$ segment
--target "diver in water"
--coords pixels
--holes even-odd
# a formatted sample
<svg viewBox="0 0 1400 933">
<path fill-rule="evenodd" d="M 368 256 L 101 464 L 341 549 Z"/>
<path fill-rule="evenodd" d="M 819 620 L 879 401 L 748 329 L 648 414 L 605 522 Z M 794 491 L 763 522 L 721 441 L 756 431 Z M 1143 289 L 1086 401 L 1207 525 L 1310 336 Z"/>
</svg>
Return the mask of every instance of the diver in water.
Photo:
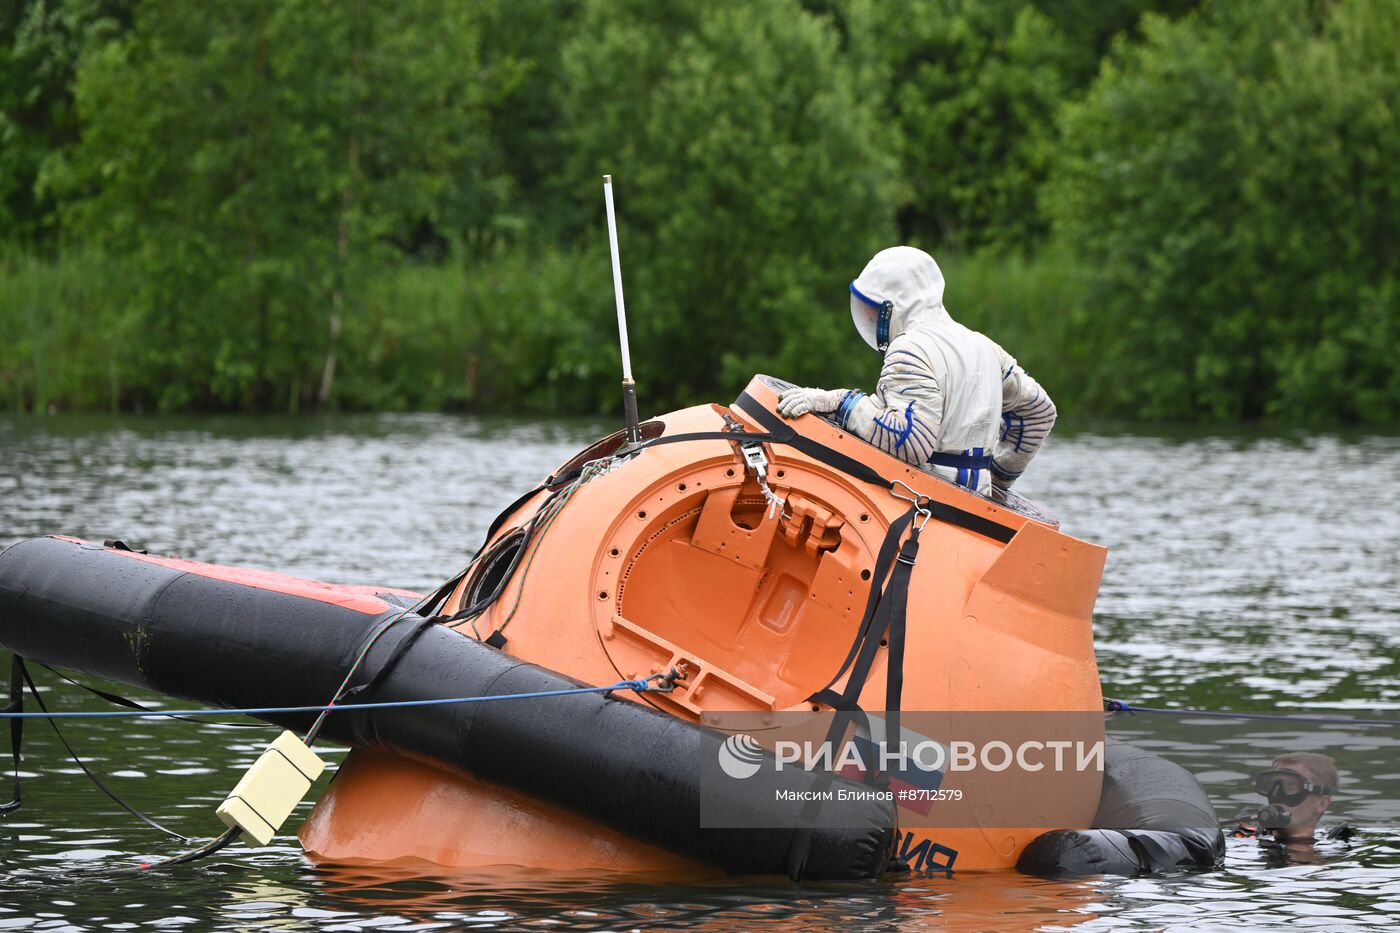
<svg viewBox="0 0 1400 933">
<path fill-rule="evenodd" d="M 943 305 L 944 279 L 935 259 L 923 251 L 903 245 L 879 251 L 850 286 L 852 316 L 859 334 L 885 357 L 874 395 L 850 389 L 791 388 L 782 394 L 777 411 L 788 419 L 812 412 L 831 415 L 842 428 L 896 456 L 974 491 L 1006 490 L 1020 476 L 1054 425 L 1057 410 L 1047 393 L 995 341 L 954 321 Z"/>
<path fill-rule="evenodd" d="M 1239 816 L 1232 835 L 1239 837 L 1272 835 L 1274 840 L 1289 846 L 1313 844 L 1317 839 L 1318 822 L 1327 810 L 1340 781 L 1336 764 L 1329 756 L 1317 753 L 1301 752 L 1281 755 L 1273 760 L 1271 768 L 1254 775 L 1254 789 L 1268 799 L 1268 806 L 1246 811 Z M 1326 840 L 1345 840 L 1355 833 L 1350 827 L 1343 825 L 1325 831 L 1322 838 Z"/>
</svg>

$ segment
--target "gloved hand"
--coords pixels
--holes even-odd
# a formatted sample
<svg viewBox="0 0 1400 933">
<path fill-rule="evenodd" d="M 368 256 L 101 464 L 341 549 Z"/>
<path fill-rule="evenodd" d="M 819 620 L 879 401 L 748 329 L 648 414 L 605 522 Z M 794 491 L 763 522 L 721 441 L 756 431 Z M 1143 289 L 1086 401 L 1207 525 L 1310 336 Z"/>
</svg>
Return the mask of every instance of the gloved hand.
<svg viewBox="0 0 1400 933">
<path fill-rule="evenodd" d="M 822 414 L 835 412 L 847 390 L 843 389 L 828 390 L 816 388 L 792 388 L 782 393 L 778 406 L 778 413 L 785 418 L 795 418 L 810 412 Z"/>
</svg>

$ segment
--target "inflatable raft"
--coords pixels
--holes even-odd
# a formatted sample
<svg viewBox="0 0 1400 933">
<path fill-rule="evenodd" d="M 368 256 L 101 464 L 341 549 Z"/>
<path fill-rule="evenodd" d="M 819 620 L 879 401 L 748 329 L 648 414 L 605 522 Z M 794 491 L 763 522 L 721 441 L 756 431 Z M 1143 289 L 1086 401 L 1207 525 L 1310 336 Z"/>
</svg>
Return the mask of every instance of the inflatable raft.
<svg viewBox="0 0 1400 933">
<path fill-rule="evenodd" d="M 0 643 L 23 658 L 230 709 L 317 705 L 333 696 L 359 653 L 369 650 L 346 703 L 518 694 L 665 677 L 670 692 L 573 694 L 538 701 L 341 712 L 327 718 L 323 736 L 353 749 L 300 832 L 307 852 L 326 860 L 422 859 L 444 865 L 703 873 L 784 873 L 794 878 L 860 879 L 898 868 L 942 871 L 1015 867 L 1043 873 L 1158 870 L 1213 865 L 1224 849 L 1209 802 L 1191 776 L 1161 758 L 1109 742 L 1102 772 L 1056 789 L 1053 823 L 1014 820 L 1011 806 L 963 794 L 956 775 L 942 772 L 939 806 L 910 809 L 866 792 L 872 775 L 764 767 L 745 787 L 746 800 L 848 794 L 840 825 L 774 825 L 746 803 L 719 825 L 705 817 L 714 782 L 697 763 L 723 761 L 736 736 L 732 723 L 803 715 L 1035 713 L 1077 715 L 1102 742 L 1102 701 L 1090 623 L 1106 551 L 1070 536 L 1028 503 L 986 499 L 896 460 L 813 415 L 787 423 L 774 414 L 782 382 L 757 376 L 734 405 L 693 407 L 644 423 L 640 444 L 615 435 L 592 445 L 502 512 L 469 568 L 428 597 L 381 588 L 339 586 L 137 553 L 57 536 L 22 542 L 0 554 Z M 298 731 L 311 725 L 309 713 L 263 717 Z"/>
</svg>

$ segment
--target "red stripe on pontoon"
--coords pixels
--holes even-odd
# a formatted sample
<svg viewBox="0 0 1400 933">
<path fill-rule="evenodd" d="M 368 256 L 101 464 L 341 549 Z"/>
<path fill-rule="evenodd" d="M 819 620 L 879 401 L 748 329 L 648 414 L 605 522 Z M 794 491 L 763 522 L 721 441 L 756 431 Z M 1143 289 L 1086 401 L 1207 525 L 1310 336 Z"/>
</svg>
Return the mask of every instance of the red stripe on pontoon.
<svg viewBox="0 0 1400 933">
<path fill-rule="evenodd" d="M 393 608 L 376 594 L 391 594 L 419 600 L 421 594 L 395 588 L 340 585 L 305 579 L 269 571 L 209 564 L 172 557 L 161 557 L 107 548 L 107 552 L 211 579 L 243 585 L 258 589 L 311 599 L 375 616 Z M 53 536 L 59 540 L 87 544 L 92 543 L 69 536 Z"/>
</svg>

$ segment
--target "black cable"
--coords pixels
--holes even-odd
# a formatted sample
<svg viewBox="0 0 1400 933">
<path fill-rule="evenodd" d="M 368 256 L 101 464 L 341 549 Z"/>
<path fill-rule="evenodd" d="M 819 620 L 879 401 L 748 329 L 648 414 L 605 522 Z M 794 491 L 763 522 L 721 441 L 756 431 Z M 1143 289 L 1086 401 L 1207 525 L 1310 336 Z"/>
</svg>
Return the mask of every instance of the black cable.
<svg viewBox="0 0 1400 933">
<path fill-rule="evenodd" d="M 117 706 L 151 712 L 155 710 L 126 697 L 96 688 L 78 681 L 45 664 L 39 665 L 59 678 L 91 693 Z M 222 727 L 243 728 L 266 728 L 266 724 L 260 723 L 224 722 L 174 715 L 164 717 L 192 723 Z"/>
<path fill-rule="evenodd" d="M 142 872 L 172 867 L 189 863 L 213 854 L 236 840 L 242 830 L 236 826 L 228 829 L 222 834 L 199 847 L 156 862 L 141 864 L 125 870 L 129 872 Z"/>
<path fill-rule="evenodd" d="M 23 719 L 15 718 L 10 723 L 11 750 L 13 769 L 13 796 L 11 800 L 0 805 L 0 816 L 19 810 L 22 800 L 21 762 L 22 752 Z M 19 655 L 12 653 L 10 689 L 10 702 L 3 710 L 8 713 L 22 713 L 24 685 L 22 675 L 22 661 Z"/>
<path fill-rule="evenodd" d="M 103 783 L 82 760 L 63 736 L 54 719 L 48 718 L 48 722 L 70 757 L 93 783 L 108 797 L 128 812 L 156 830 L 184 841 L 189 841 L 189 837 L 168 828 L 147 816 L 125 801 Z M 24 663 L 21 659 L 18 666 L 24 680 L 41 711 L 47 714 L 48 710 Z"/>
</svg>

